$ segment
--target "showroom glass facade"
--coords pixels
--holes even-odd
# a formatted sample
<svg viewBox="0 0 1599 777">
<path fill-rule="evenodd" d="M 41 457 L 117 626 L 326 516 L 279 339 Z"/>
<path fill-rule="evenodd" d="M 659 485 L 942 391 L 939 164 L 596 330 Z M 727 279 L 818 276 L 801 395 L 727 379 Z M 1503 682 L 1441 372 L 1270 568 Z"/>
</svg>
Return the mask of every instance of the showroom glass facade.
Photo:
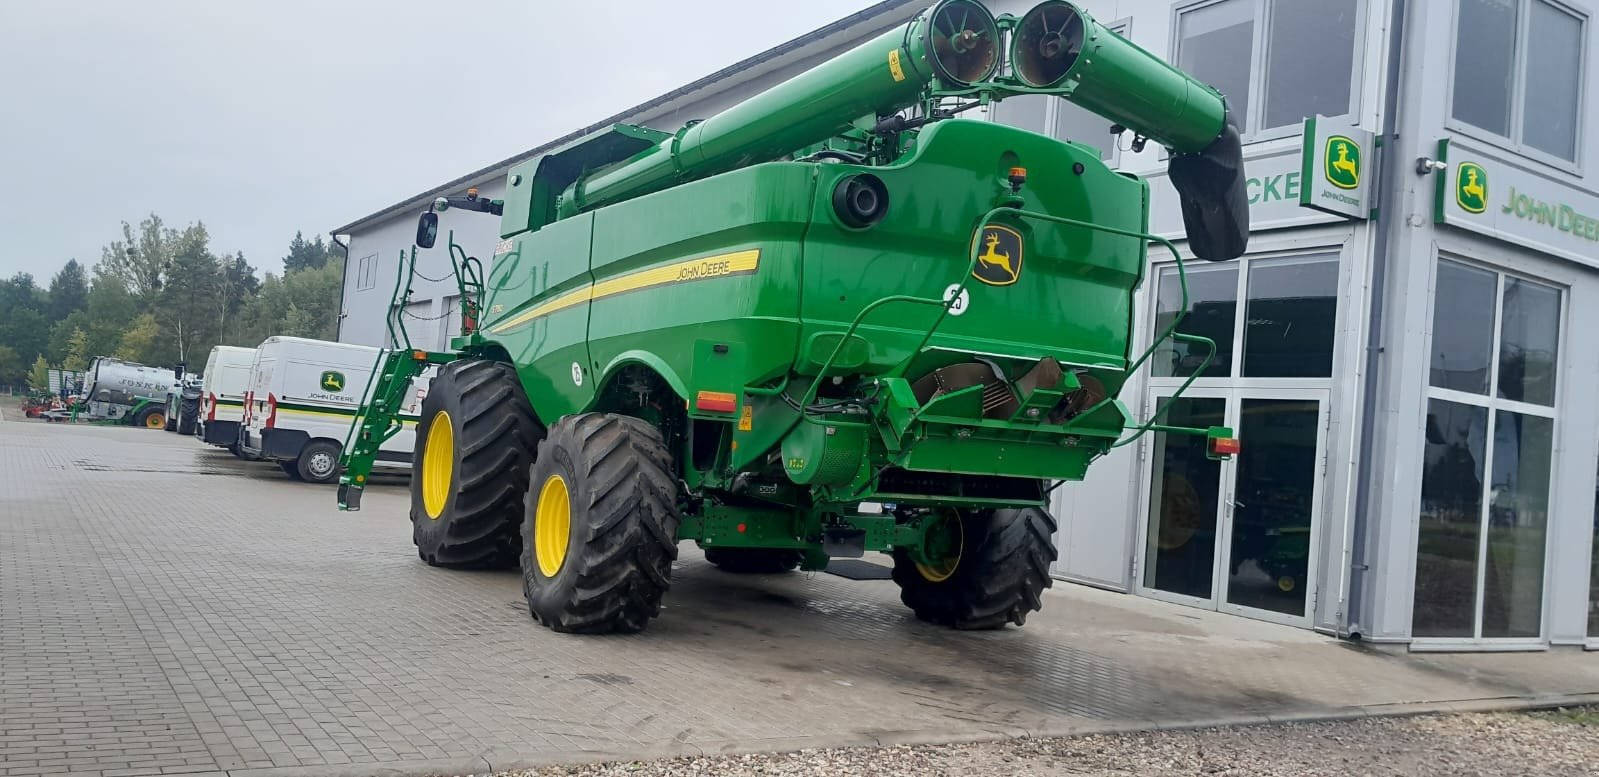
<svg viewBox="0 0 1599 777">
<path fill-rule="evenodd" d="M 1433 313 L 1413 611 L 1412 636 L 1418 639 L 1536 639 L 1541 637 L 1555 435 L 1563 292 L 1559 287 L 1442 257 L 1437 264 Z"/>
</svg>

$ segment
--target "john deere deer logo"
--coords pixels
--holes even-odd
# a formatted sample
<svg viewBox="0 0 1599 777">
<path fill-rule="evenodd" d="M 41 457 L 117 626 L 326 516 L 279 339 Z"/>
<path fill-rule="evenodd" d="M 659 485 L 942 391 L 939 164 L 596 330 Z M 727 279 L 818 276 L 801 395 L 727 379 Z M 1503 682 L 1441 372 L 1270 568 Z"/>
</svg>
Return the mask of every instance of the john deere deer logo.
<svg viewBox="0 0 1599 777">
<path fill-rule="evenodd" d="M 1470 162 L 1463 162 L 1458 166 L 1456 178 L 1456 189 L 1457 205 L 1469 213 L 1482 213 L 1487 209 L 1488 195 L 1488 179 L 1486 171 L 1478 164 Z"/>
<path fill-rule="evenodd" d="M 1003 226 L 988 226 L 983 230 L 980 240 L 981 251 L 973 270 L 973 276 L 985 284 L 1000 286 L 1013 284 L 1019 279 L 1023 258 L 1023 241 L 1021 235 L 1014 230 Z"/>
<path fill-rule="evenodd" d="M 343 390 L 346 384 L 346 378 L 342 373 L 335 371 L 324 371 L 320 377 L 320 385 L 323 390 L 331 392 L 338 392 Z"/>
<path fill-rule="evenodd" d="M 1325 149 L 1325 178 L 1336 187 L 1344 189 L 1355 189 L 1359 186 L 1361 174 L 1361 148 L 1353 139 L 1340 135 L 1334 135 L 1328 138 Z"/>
</svg>

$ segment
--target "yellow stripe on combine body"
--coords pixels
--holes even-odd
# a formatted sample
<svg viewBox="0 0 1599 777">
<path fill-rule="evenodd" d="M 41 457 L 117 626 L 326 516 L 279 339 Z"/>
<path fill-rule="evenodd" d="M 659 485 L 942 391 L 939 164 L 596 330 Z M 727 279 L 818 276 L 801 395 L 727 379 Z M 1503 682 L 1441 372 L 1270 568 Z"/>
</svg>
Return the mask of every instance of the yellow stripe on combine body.
<svg viewBox="0 0 1599 777">
<path fill-rule="evenodd" d="M 611 296 L 663 285 L 714 279 L 731 275 L 751 273 L 758 268 L 760 249 L 749 249 L 731 253 L 711 256 L 649 268 L 591 284 L 586 287 L 567 292 L 532 307 L 503 322 L 491 326 L 488 331 L 494 334 L 501 334 L 526 324 L 540 317 L 580 304 Z"/>
</svg>

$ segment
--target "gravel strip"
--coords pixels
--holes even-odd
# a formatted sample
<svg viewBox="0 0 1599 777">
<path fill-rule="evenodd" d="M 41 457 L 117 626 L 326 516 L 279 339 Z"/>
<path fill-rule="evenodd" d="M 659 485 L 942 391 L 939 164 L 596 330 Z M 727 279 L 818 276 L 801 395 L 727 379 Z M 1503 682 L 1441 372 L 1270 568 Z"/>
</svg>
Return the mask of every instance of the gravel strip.
<svg viewBox="0 0 1599 777">
<path fill-rule="evenodd" d="M 912 775 L 932 777 L 1095 775 L 1426 775 L 1599 775 L 1599 716 L 1589 713 L 1482 714 L 1364 719 L 1346 721 L 1042 739 L 1020 739 L 994 743 L 809 750 L 789 753 L 678 758 L 658 761 L 559 766 L 505 773 L 500 777 L 611 776 L 648 777 L 724 775 Z"/>
</svg>

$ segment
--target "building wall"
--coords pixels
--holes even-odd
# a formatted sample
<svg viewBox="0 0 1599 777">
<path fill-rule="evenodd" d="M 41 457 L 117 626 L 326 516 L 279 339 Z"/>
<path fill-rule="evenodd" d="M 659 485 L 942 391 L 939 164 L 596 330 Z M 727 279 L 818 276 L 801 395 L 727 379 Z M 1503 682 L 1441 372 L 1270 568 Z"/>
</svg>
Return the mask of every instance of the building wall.
<svg viewBox="0 0 1599 777">
<path fill-rule="evenodd" d="M 1546 545 L 1542 636 L 1527 640 L 1530 644 L 1583 642 L 1591 599 L 1589 573 L 1593 549 L 1594 491 L 1599 422 L 1588 389 L 1599 375 L 1594 350 L 1583 345 L 1583 334 L 1593 326 L 1593 303 L 1599 284 L 1594 270 L 1599 244 L 1560 232 L 1558 225 L 1531 228 L 1525 219 L 1495 218 L 1506 202 L 1501 179 L 1513 176 L 1545 186 L 1547 199 L 1575 204 L 1589 214 L 1598 213 L 1592 164 L 1599 149 L 1599 129 L 1591 119 L 1596 71 L 1592 8 L 1580 3 L 1564 6 L 1587 16 L 1584 66 L 1557 79 L 1581 100 L 1576 164 L 1552 164 L 1506 147 L 1507 143 L 1451 118 L 1451 90 L 1463 87 L 1453 79 L 1458 3 L 1411 3 L 1405 31 L 1399 122 L 1401 130 L 1391 153 L 1395 164 L 1409 168 L 1417 158 L 1438 158 L 1438 139 L 1450 139 L 1449 164 L 1475 160 L 1490 171 L 1486 213 L 1458 219 L 1459 226 L 1436 223 L 1441 172 L 1422 175 L 1403 169 L 1393 204 L 1384 206 L 1391 240 L 1385 279 L 1390 288 L 1376 342 L 1382 349 L 1379 390 L 1373 411 L 1379 417 L 1370 463 L 1374 486 L 1366 508 L 1375 519 L 1363 554 L 1369 567 L 1357 626 L 1371 639 L 1410 640 L 1415 616 L 1419 514 L 1423 504 L 1429 388 L 1435 312 L 1462 302 L 1437 293 L 1438 259 L 1443 257 L 1551 283 L 1563 291 L 1553 466 Z"/>
</svg>

